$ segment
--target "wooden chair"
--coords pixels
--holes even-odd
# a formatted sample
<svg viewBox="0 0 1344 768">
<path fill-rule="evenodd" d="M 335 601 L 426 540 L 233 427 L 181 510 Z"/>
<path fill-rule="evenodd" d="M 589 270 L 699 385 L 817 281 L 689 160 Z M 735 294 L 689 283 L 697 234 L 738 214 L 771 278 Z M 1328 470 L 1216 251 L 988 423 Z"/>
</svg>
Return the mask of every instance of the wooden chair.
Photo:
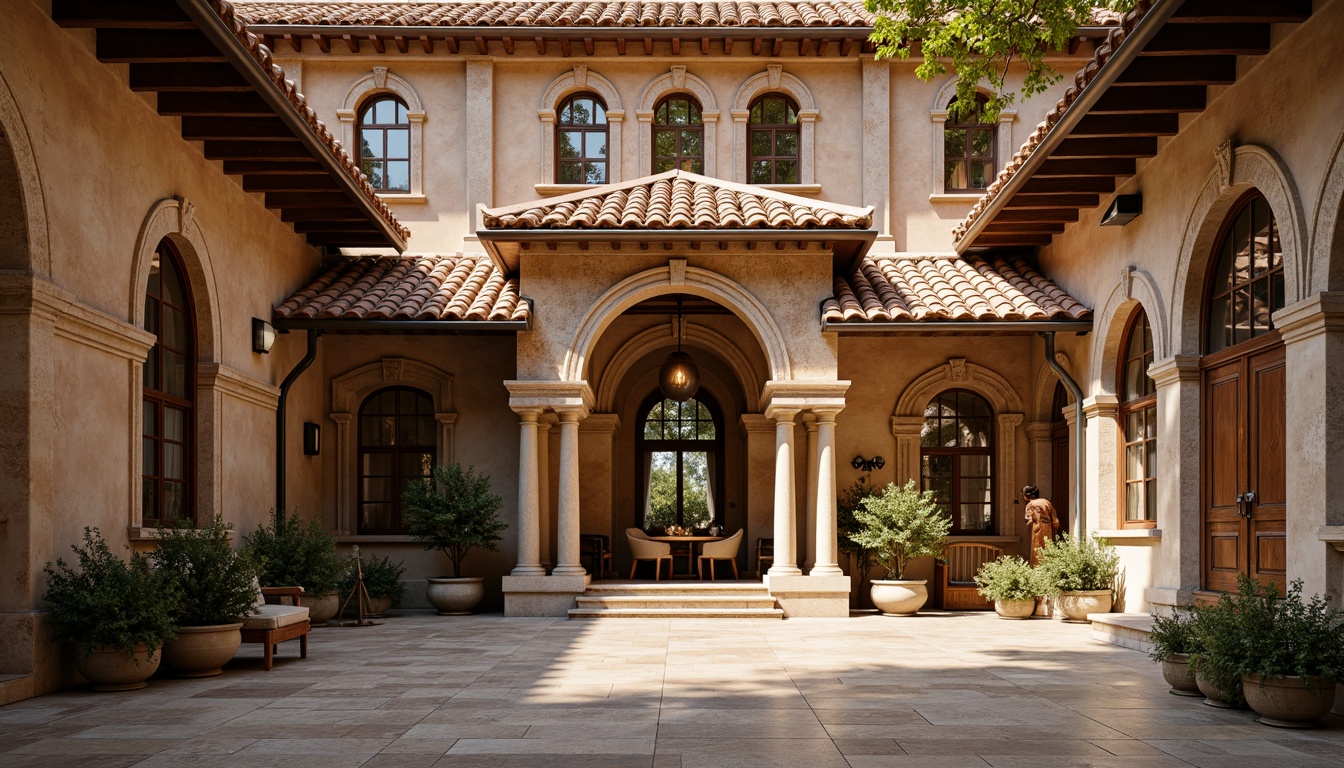
<svg viewBox="0 0 1344 768">
<path fill-rule="evenodd" d="M 648 539 L 644 532 L 637 528 L 627 528 L 626 533 L 632 556 L 632 566 L 630 574 L 630 580 L 634 578 L 638 562 L 642 560 L 651 560 L 655 562 L 655 581 L 661 580 L 661 565 L 663 561 L 668 561 L 670 578 L 672 570 L 671 544 L 664 542 L 659 542 Z"/>
<path fill-rule="evenodd" d="M 676 562 L 679 560 L 684 560 L 686 564 L 685 577 L 690 578 L 694 576 L 695 570 L 693 562 L 694 557 L 693 548 L 690 543 L 670 543 L 673 564 L 670 573 L 670 578 L 676 576 Z"/>
<path fill-rule="evenodd" d="M 973 578 L 983 564 L 997 559 L 1003 555 L 1003 550 L 986 544 L 966 543 L 955 543 L 947 546 L 941 559 L 935 562 L 935 580 L 938 591 L 938 607 L 944 610 L 989 610 L 993 608 L 992 601 L 985 600 L 978 592 Z"/>
<path fill-rule="evenodd" d="M 773 538 L 758 538 L 756 544 L 757 553 L 756 562 L 756 569 L 758 578 L 765 573 L 762 563 L 767 561 L 773 564 Z"/>
<path fill-rule="evenodd" d="M 610 571 L 612 556 L 609 537 L 603 534 L 580 534 L 581 562 L 585 555 L 589 558 L 589 573 L 598 579 L 604 578 L 606 573 Z"/>
<path fill-rule="evenodd" d="M 703 545 L 701 554 L 698 559 L 697 570 L 700 579 L 704 580 L 704 567 L 708 560 L 711 581 L 715 580 L 714 564 L 718 561 L 726 560 L 731 562 L 734 580 L 739 578 L 736 559 L 741 542 L 743 532 L 740 528 L 736 533 L 729 537 L 720 541 L 708 542 Z"/>
<path fill-rule="evenodd" d="M 300 659 L 307 659 L 307 637 L 310 631 L 309 609 L 301 606 L 302 587 L 259 587 L 258 601 L 255 612 L 250 616 L 244 617 L 241 632 L 243 643 L 263 643 L 265 670 L 270 671 L 273 667 L 273 659 L 279 643 L 296 638 L 300 640 Z M 266 597 L 285 598 L 292 598 L 293 605 L 270 604 L 264 601 Z"/>
</svg>

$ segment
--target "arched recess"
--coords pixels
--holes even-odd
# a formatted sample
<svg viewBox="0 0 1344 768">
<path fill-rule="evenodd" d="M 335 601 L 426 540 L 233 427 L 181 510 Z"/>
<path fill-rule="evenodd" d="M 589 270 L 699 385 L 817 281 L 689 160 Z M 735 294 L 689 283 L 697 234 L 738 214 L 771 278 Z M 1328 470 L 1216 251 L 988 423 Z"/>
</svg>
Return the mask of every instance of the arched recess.
<svg viewBox="0 0 1344 768">
<path fill-rule="evenodd" d="M 784 337 L 768 311 L 751 293 L 735 282 L 712 271 L 686 266 L 682 260 L 668 266 L 651 269 L 627 278 L 608 289 L 586 312 L 567 352 L 563 372 L 566 381 L 583 381 L 588 373 L 588 361 L 597 342 L 610 323 L 627 309 L 644 300 L 666 294 L 685 293 L 713 300 L 727 307 L 745 323 L 761 344 L 768 362 L 770 380 L 785 381 L 792 379 L 787 347 Z"/>
<path fill-rule="evenodd" d="M 1256 145 L 1233 147 L 1228 141 L 1218 149 L 1216 167 L 1210 173 L 1197 197 L 1187 221 L 1175 268 L 1173 303 L 1168 329 L 1170 337 L 1162 347 L 1171 354 L 1200 355 L 1202 313 L 1206 276 L 1217 236 L 1231 208 L 1244 193 L 1253 188 L 1263 194 L 1273 212 L 1284 251 L 1285 304 L 1289 306 L 1305 298 L 1306 276 L 1306 233 L 1303 207 L 1292 175 L 1281 159 L 1269 149 Z M 1154 345 L 1162 344 L 1155 335 Z"/>
<path fill-rule="evenodd" d="M 1054 393 L 1056 384 L 1060 381 L 1053 369 L 1043 361 L 1037 372 L 1034 389 L 1031 398 L 1032 403 L 1030 414 L 1034 422 L 1049 423 L 1058 421 L 1064 417 L 1054 409 Z M 1056 359 L 1067 371 L 1070 367 L 1070 358 L 1064 352 L 1056 352 Z"/>
<path fill-rule="evenodd" d="M 1155 280 L 1146 271 L 1126 266 L 1119 282 L 1113 289 L 1097 318 L 1094 328 L 1103 332 L 1093 334 L 1093 346 L 1088 376 L 1093 385 L 1092 392 L 1117 396 L 1119 389 L 1118 358 L 1125 328 L 1131 315 L 1137 307 L 1142 306 L 1146 312 L 1153 334 L 1155 360 L 1165 360 L 1171 353 L 1167 343 L 1169 322 L 1165 303 Z"/>
<path fill-rule="evenodd" d="M 783 64 L 770 64 L 766 70 L 746 80 L 738 90 L 731 113 L 733 121 L 734 168 L 732 179 L 740 183 L 747 183 L 747 125 L 751 103 L 759 96 L 769 91 L 790 95 L 799 106 L 798 116 L 800 125 L 799 176 L 801 184 L 810 185 L 815 183 L 815 124 L 819 114 L 814 98 L 807 86 L 796 76 L 783 72 Z"/>
<path fill-rule="evenodd" d="M 720 114 L 713 92 L 704 80 L 686 72 L 686 67 L 682 65 L 670 66 L 668 72 L 654 79 L 644 90 L 636 114 L 638 125 L 640 154 L 639 159 L 639 176 L 652 175 L 652 122 L 658 102 L 666 96 L 680 93 L 689 94 L 699 102 L 704 128 L 704 175 L 716 178 L 716 137 L 718 121 Z"/>
<path fill-rule="evenodd" d="M 2 74 L 0 74 L 0 269 L 32 273 L 36 278 L 51 279 L 51 263 L 48 226 L 40 173 L 21 111 Z"/>
<path fill-rule="evenodd" d="M 607 183 L 617 183 L 623 180 L 621 172 L 622 144 L 622 125 L 625 114 L 618 91 L 610 81 L 601 75 L 590 71 L 586 65 L 575 65 L 571 71 L 553 80 L 544 93 L 538 111 L 542 145 L 540 179 L 554 181 L 555 167 L 555 127 L 557 106 L 567 97 L 576 92 L 592 92 L 601 97 L 605 104 L 608 124 L 608 172 Z"/>
<path fill-rule="evenodd" d="M 370 73 L 363 76 L 351 84 L 337 113 L 341 126 L 341 141 L 351 156 L 358 159 L 359 151 L 355 144 L 355 134 L 360 106 L 371 96 L 386 93 L 394 94 L 405 102 L 410 126 L 411 186 L 409 194 L 386 194 L 383 199 L 391 201 L 423 198 L 423 163 L 424 151 L 423 128 L 427 115 L 418 94 L 407 80 L 390 72 L 387 67 L 374 67 Z"/>
<path fill-rule="evenodd" d="M 218 294 L 210 257 L 203 234 L 195 219 L 195 207 L 188 199 L 166 197 L 152 205 L 139 230 L 132 262 L 128 317 L 136 328 L 144 328 L 145 297 L 152 264 L 159 244 L 168 239 L 180 255 L 193 300 L 197 344 L 196 409 L 196 461 L 197 520 L 206 522 L 222 510 L 222 390 L 220 386 L 222 350 Z M 141 365 L 133 365 L 130 410 L 131 458 L 129 468 L 132 489 L 129 526 L 142 526 L 142 500 L 139 492 L 142 467 L 142 442 L 139 438 L 143 413 L 143 371 Z"/>
<path fill-rule="evenodd" d="M 628 340 L 615 354 L 607 365 L 596 393 L 596 410 L 600 412 L 614 412 L 617 406 L 616 399 L 621 382 L 632 364 L 643 356 L 674 343 L 676 336 L 674 322 L 648 328 Z M 682 339 L 685 344 L 702 346 L 713 351 L 726 363 L 740 382 L 749 408 L 757 408 L 763 385 L 750 362 L 748 356 L 729 339 L 712 328 L 687 322 Z"/>
<path fill-rule="evenodd" d="M 1317 197 L 1312 230 L 1311 258 L 1308 267 L 1309 278 L 1307 283 L 1310 287 L 1303 297 L 1327 290 L 1336 291 L 1344 290 L 1344 218 L 1341 214 L 1344 207 L 1344 133 L 1340 134 L 1334 145 L 1327 170 Z"/>
<path fill-rule="evenodd" d="M 1024 417 L 1022 398 L 1007 380 L 993 371 L 960 358 L 951 358 L 944 364 L 927 371 L 908 386 L 897 401 L 891 420 L 892 432 L 896 442 L 896 482 L 920 478 L 920 445 L 925 409 L 938 393 L 951 389 L 969 390 L 987 398 L 995 413 L 995 517 L 998 522 L 998 533 L 1007 536 L 1016 535 L 1018 523 L 1013 505 L 1017 490 L 1018 477 L 1016 436 Z"/>
<path fill-rule="evenodd" d="M 944 191 L 945 156 L 946 152 L 944 127 L 948 118 L 948 107 L 955 97 L 958 78 L 954 75 L 946 80 L 936 94 L 930 113 L 930 118 L 933 125 L 931 190 L 933 195 L 942 195 Z M 996 126 L 995 147 L 996 171 L 1001 170 L 1008 159 L 1014 156 L 1014 147 L 1012 135 L 1012 126 L 1017 114 L 1015 110 L 1005 109 L 1000 112 Z M 994 95 L 991 90 L 978 86 L 975 92 L 988 98 Z M 978 198 L 979 193 L 968 193 Z M 953 195 L 958 198 L 964 195 Z"/>
<path fill-rule="evenodd" d="M 332 380 L 330 419 L 336 424 L 336 512 L 335 529 L 338 534 L 347 535 L 356 532 L 358 426 L 356 417 L 363 402 L 371 394 L 388 387 L 399 386 L 412 387 L 428 393 L 434 402 L 435 419 L 439 425 L 436 447 L 439 465 L 446 465 L 454 462 L 454 434 L 457 415 L 454 409 L 452 375 L 428 364 L 413 359 L 388 357 L 356 368 Z"/>
</svg>

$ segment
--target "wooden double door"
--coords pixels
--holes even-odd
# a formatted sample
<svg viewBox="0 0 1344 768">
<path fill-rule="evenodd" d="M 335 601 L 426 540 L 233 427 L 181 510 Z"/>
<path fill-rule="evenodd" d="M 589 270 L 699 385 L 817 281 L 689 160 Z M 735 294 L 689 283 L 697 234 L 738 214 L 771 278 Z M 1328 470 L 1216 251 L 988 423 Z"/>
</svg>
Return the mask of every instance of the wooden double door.
<svg viewBox="0 0 1344 768">
<path fill-rule="evenodd" d="M 1204 589 L 1211 591 L 1236 591 L 1238 574 L 1245 574 L 1286 589 L 1286 561 L 1285 404 L 1286 388 L 1284 348 L 1277 332 L 1208 356 L 1202 362 L 1203 399 L 1202 440 L 1203 467 L 1201 556 Z"/>
</svg>

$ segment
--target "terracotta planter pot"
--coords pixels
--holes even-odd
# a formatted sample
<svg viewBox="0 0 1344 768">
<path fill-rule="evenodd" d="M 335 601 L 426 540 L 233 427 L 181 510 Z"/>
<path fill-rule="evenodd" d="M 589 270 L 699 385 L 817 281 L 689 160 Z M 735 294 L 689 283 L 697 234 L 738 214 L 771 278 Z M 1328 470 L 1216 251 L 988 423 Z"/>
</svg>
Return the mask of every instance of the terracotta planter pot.
<svg viewBox="0 0 1344 768">
<path fill-rule="evenodd" d="M 915 614 L 927 601 L 927 580 L 871 580 L 870 597 L 875 607 L 885 615 L 896 616 L 907 616 Z"/>
<path fill-rule="evenodd" d="M 147 645 L 136 645 L 132 658 L 128 658 L 122 650 L 109 646 L 94 646 L 85 658 L 84 648 L 76 648 L 76 670 L 90 683 L 89 690 L 108 692 L 136 690 L 147 687 L 146 680 L 159 668 L 162 653 L 156 653 L 152 661 L 146 660 L 149 653 Z"/>
<path fill-rule="evenodd" d="M 1171 654 L 1161 662 L 1161 666 L 1163 677 L 1170 687 L 1170 693 L 1182 696 L 1202 696 L 1196 681 L 1194 671 L 1189 666 L 1187 654 Z"/>
<path fill-rule="evenodd" d="M 340 597 L 336 592 L 322 595 L 304 596 L 301 601 L 303 606 L 309 608 L 310 626 L 316 626 L 325 625 L 335 617 L 340 607 Z"/>
<path fill-rule="evenodd" d="M 1205 696 L 1203 704 L 1220 708 L 1240 708 L 1243 702 L 1242 685 L 1238 682 L 1232 692 L 1221 689 L 1196 672 L 1196 682 L 1198 690 Z"/>
<path fill-rule="evenodd" d="M 1250 708 L 1260 715 L 1259 722 L 1270 726 L 1292 728 L 1311 728 L 1333 708 L 1336 695 L 1336 685 L 1333 680 L 1311 679 L 1309 685 L 1297 676 L 1263 678 L 1259 675 L 1247 675 L 1242 678 L 1242 692 Z"/>
<path fill-rule="evenodd" d="M 999 617 L 1005 619 L 1030 619 L 1035 610 L 1036 602 L 1033 598 L 1014 600 L 994 600 L 994 608 Z"/>
<path fill-rule="evenodd" d="M 440 615 L 468 615 L 479 604 L 484 595 L 483 578 L 477 577 L 450 578 L 444 577 L 428 577 L 427 582 L 427 599 L 438 611 Z"/>
<path fill-rule="evenodd" d="M 1079 622 L 1087 622 L 1087 614 L 1098 613 L 1109 613 L 1112 605 L 1111 590 L 1080 591 L 1067 591 L 1061 592 L 1056 601 L 1056 605 L 1066 621 Z"/>
<path fill-rule="evenodd" d="M 164 644 L 162 651 L 164 662 L 178 677 L 207 677 L 223 674 L 222 666 L 233 658 L 241 644 L 241 622 L 221 625 L 177 627 L 178 636 Z"/>
</svg>

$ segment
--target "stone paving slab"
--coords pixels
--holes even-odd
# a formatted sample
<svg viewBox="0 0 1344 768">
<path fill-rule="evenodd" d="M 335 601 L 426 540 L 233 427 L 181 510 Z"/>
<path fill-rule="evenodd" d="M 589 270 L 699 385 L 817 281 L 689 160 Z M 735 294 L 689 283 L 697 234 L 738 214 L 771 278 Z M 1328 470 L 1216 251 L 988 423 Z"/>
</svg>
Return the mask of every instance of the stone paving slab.
<svg viewBox="0 0 1344 768">
<path fill-rule="evenodd" d="M 1320 730 L 1284 731 L 1257 724 L 1252 713 L 1208 708 L 1197 699 L 1170 696 L 1156 666 L 1136 651 L 1093 641 L 1088 627 L 1043 620 L 1009 623 L 987 613 L 930 613 L 908 618 L 793 619 L 784 621 L 631 619 L 591 621 L 438 616 L 408 611 L 374 628 L 316 628 L 306 661 L 285 644 L 272 672 L 262 670 L 260 648 L 247 646 L 220 677 L 201 680 L 156 679 L 143 691 L 108 695 L 72 690 L 0 707 L 0 765 L 4 768 L 250 768 L 844 768 L 1260 768 L 1324 768 L 1344 765 L 1344 719 L 1331 717 Z"/>
</svg>

